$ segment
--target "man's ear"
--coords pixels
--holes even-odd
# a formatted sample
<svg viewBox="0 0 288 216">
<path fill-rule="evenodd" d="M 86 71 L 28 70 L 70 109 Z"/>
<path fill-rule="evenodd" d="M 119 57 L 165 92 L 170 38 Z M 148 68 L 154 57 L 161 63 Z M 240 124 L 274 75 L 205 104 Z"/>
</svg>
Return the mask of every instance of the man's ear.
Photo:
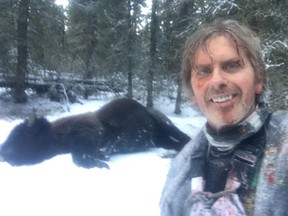
<svg viewBox="0 0 288 216">
<path fill-rule="evenodd" d="M 257 83 L 255 87 L 255 93 L 257 94 L 261 94 L 263 91 L 263 84 L 261 83 Z"/>
<path fill-rule="evenodd" d="M 263 91 L 264 81 L 265 83 L 263 72 L 262 72 L 257 79 L 255 85 L 255 93 L 258 94 L 262 93 Z"/>
</svg>

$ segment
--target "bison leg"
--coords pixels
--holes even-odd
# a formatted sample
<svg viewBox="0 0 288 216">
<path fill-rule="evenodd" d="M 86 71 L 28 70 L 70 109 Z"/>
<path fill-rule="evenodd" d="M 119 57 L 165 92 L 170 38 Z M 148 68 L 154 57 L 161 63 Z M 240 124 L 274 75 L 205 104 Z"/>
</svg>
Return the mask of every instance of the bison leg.
<svg viewBox="0 0 288 216">
<path fill-rule="evenodd" d="M 75 152 L 71 154 L 73 155 L 72 156 L 74 163 L 81 167 L 86 168 L 92 168 L 96 167 L 99 168 L 103 168 L 110 169 L 109 165 L 105 162 L 102 160 L 95 158 L 92 156 L 88 154 Z"/>
<path fill-rule="evenodd" d="M 80 136 L 74 139 L 72 146 L 71 152 L 74 163 L 81 167 L 88 168 L 92 168 L 96 167 L 101 168 L 105 168 L 109 169 L 109 168 L 108 164 L 103 160 L 106 160 L 105 156 L 100 150 L 97 146 L 97 142 L 93 136 L 89 136 L 85 135 L 87 136 Z"/>
</svg>

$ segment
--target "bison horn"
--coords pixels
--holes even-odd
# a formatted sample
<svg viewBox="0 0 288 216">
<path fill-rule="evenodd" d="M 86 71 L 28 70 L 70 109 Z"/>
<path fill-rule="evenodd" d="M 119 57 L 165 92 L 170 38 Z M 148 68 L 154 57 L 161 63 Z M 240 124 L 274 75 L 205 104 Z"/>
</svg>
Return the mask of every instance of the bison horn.
<svg viewBox="0 0 288 216">
<path fill-rule="evenodd" d="M 27 124 L 28 127 L 32 127 L 34 124 L 37 117 L 36 114 L 36 109 L 33 109 L 32 113 L 31 113 L 29 118 Z"/>
</svg>

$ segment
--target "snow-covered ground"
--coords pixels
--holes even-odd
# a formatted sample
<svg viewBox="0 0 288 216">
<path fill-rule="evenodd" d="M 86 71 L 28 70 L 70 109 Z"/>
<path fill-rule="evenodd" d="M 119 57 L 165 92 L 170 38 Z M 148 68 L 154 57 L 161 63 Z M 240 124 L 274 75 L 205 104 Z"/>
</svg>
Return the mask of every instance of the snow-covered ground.
<svg viewBox="0 0 288 216">
<path fill-rule="evenodd" d="M 74 165 L 70 155 L 62 155 L 55 157 L 40 164 L 31 166 L 13 167 L 6 163 L 0 163 L 0 215 L 5 216 L 55 216 L 59 215 L 104 216 L 113 216 L 117 215 L 122 216 L 159 216 L 159 209 L 158 205 L 162 189 L 171 160 L 160 156 L 164 149 L 156 149 L 148 152 L 124 155 L 113 156 L 109 162 L 110 170 L 96 168 L 90 169 L 81 168 Z M 184 107 L 181 115 L 173 115 L 174 103 L 162 102 L 155 103 L 155 107 L 164 113 L 183 131 L 192 137 L 197 133 L 204 123 L 204 119 L 200 114 L 189 107 Z M 77 104 L 71 106 L 70 112 L 59 113 L 47 116 L 48 120 L 53 120 L 65 116 L 96 110 L 108 101 L 106 100 L 97 100 L 83 101 L 83 105 Z M 19 124 L 23 120 L 19 119 L 9 120 L 5 119 L 0 119 L 0 143 L 3 143 L 15 125 Z"/>
</svg>

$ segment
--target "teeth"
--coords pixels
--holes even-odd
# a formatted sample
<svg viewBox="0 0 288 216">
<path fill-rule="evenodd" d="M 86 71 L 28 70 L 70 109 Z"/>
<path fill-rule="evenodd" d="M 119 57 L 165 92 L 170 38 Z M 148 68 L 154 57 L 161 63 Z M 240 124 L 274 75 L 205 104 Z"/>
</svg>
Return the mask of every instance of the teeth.
<svg viewBox="0 0 288 216">
<path fill-rule="evenodd" d="M 211 100 L 215 103 L 219 103 L 227 101 L 232 99 L 232 95 L 230 95 L 228 96 L 222 97 L 214 98 Z"/>
</svg>

